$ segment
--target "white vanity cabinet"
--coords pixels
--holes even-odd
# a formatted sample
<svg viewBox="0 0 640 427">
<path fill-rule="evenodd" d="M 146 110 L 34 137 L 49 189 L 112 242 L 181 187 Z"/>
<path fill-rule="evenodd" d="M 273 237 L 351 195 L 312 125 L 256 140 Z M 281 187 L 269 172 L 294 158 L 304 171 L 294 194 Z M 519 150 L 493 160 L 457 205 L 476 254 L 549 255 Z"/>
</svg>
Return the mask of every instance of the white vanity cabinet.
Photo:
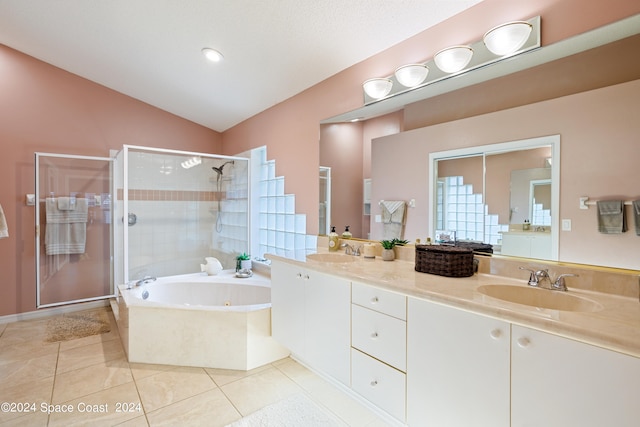
<svg viewBox="0 0 640 427">
<path fill-rule="evenodd" d="M 272 336 L 303 362 L 345 384 L 350 385 L 350 313 L 351 289 L 350 282 L 344 279 L 310 270 L 286 263 L 274 262 L 271 269 L 272 329 Z"/>
<path fill-rule="evenodd" d="M 407 423 L 411 426 L 480 426 L 509 427 L 510 359 L 510 327 L 509 323 L 450 307 L 415 298 L 409 298 L 407 313 Z M 529 403 L 535 406 L 537 401 L 544 406 L 544 397 L 539 396 Z"/>
<path fill-rule="evenodd" d="M 351 362 L 353 390 L 400 421 L 405 422 L 406 388 L 406 296 L 386 291 L 353 281 L 352 286 L 352 358 Z"/>
<path fill-rule="evenodd" d="M 552 259 L 552 242 L 550 233 L 522 232 L 506 232 L 502 234 L 502 244 L 501 253 L 504 255 L 516 256 L 539 259 Z"/>
<path fill-rule="evenodd" d="M 637 427 L 640 423 L 640 359 L 598 347 L 527 328 L 514 325 L 512 329 L 512 391 L 511 406 L 513 427 L 543 426 L 548 427 L 564 427 L 569 426 L 592 427 L 610 426 L 623 427 Z"/>
</svg>

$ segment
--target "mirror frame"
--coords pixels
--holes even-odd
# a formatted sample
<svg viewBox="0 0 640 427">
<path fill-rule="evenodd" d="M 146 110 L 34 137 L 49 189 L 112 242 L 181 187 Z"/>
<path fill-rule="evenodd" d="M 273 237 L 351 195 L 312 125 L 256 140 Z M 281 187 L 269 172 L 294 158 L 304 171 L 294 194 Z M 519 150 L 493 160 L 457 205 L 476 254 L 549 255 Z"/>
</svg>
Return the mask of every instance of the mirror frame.
<svg viewBox="0 0 640 427">
<path fill-rule="evenodd" d="M 476 155 L 483 156 L 483 164 L 485 155 L 498 154 L 526 149 L 532 149 L 550 145 L 552 154 L 551 175 L 551 214 L 552 218 L 551 231 L 552 246 L 550 261 L 558 261 L 559 257 L 560 196 L 560 135 L 545 136 L 526 139 L 464 148 L 430 153 L 429 158 L 430 171 L 429 176 L 429 213 L 431 217 L 429 221 L 429 235 L 434 237 L 436 220 L 436 202 L 437 192 L 436 185 L 438 177 L 437 161 L 442 160 Z M 483 200 L 485 200 L 486 189 L 484 185 L 486 170 L 483 170 Z"/>
</svg>

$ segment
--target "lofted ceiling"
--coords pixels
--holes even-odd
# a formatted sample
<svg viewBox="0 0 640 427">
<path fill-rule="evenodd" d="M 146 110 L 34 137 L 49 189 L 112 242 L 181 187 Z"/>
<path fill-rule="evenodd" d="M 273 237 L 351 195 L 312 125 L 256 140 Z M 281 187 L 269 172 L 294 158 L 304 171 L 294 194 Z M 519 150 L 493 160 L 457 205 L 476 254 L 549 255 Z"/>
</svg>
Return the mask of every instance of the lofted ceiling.
<svg viewBox="0 0 640 427">
<path fill-rule="evenodd" d="M 223 131 L 367 58 L 376 54 L 476 4 L 482 0 L 124 0 L 0 0 L 0 43 L 87 79 L 217 131 Z M 217 49 L 224 55 L 224 61 L 216 64 L 206 61 L 200 50 L 205 47 Z"/>
</svg>

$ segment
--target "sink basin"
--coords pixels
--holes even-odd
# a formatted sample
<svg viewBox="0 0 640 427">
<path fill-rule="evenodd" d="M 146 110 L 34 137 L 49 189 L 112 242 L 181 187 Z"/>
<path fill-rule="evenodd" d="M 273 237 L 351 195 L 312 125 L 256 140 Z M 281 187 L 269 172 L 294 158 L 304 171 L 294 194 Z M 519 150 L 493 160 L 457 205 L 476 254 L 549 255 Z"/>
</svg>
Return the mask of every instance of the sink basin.
<svg viewBox="0 0 640 427">
<path fill-rule="evenodd" d="M 306 255 L 306 259 L 315 261 L 333 263 L 347 263 L 356 261 L 357 257 L 349 255 L 342 254 L 328 253 L 317 253 L 313 254 Z"/>
<path fill-rule="evenodd" d="M 495 298 L 514 303 L 540 308 L 564 311 L 583 312 L 593 312 L 603 309 L 602 305 L 597 302 L 577 296 L 565 292 L 529 287 L 496 284 L 494 285 L 483 285 L 478 288 L 479 293 Z"/>
</svg>

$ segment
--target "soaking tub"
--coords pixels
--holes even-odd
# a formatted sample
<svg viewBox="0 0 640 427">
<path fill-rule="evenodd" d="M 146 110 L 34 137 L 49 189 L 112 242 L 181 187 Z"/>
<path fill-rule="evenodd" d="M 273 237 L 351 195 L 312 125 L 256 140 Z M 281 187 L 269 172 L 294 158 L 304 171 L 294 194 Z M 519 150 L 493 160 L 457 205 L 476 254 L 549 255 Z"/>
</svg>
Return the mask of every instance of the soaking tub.
<svg viewBox="0 0 640 427">
<path fill-rule="evenodd" d="M 270 281 L 268 277 L 255 274 L 249 278 L 236 278 L 234 270 L 226 270 L 212 277 L 202 273 L 160 278 L 129 290 L 126 285 L 119 285 L 120 295 L 112 303 L 121 338 L 130 362 L 161 364 L 243 370 L 249 370 L 285 357 L 290 353 L 271 338 L 271 320 Z"/>
</svg>

